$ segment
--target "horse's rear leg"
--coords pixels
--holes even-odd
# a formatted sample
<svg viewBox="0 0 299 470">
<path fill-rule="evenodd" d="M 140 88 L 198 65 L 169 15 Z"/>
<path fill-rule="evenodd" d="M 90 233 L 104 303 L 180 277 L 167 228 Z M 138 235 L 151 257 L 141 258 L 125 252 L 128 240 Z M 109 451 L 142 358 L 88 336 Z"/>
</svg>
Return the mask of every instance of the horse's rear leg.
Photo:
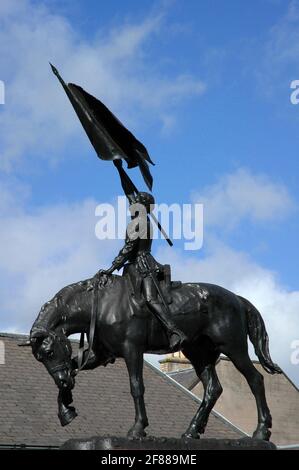
<svg viewBox="0 0 299 470">
<path fill-rule="evenodd" d="M 203 434 L 205 430 L 210 413 L 223 390 L 218 378 L 215 367 L 216 361 L 219 355 L 213 351 L 205 350 L 201 355 L 198 351 L 191 354 L 186 351 L 183 351 L 192 364 L 195 370 L 197 375 L 202 382 L 204 390 L 204 394 L 202 402 L 198 410 L 186 431 L 182 437 L 193 438 L 199 438 L 199 434 Z"/>
<path fill-rule="evenodd" d="M 268 429 L 272 427 L 272 418 L 266 401 L 263 375 L 255 368 L 250 358 L 247 349 L 242 351 L 232 353 L 227 351 L 225 353 L 231 360 L 237 369 L 244 375 L 255 398 L 257 407 L 258 419 L 258 426 L 253 434 L 253 438 L 264 440 L 269 440 L 272 432 Z"/>
</svg>

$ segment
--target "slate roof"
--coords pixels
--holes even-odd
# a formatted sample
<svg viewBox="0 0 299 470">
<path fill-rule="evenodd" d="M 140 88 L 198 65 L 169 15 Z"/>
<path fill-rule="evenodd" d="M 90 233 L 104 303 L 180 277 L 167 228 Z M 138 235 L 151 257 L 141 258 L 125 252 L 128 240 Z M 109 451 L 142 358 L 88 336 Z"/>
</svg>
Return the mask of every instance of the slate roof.
<svg viewBox="0 0 299 470">
<path fill-rule="evenodd" d="M 187 389 L 192 390 L 199 381 L 199 379 L 195 372 L 195 370 L 190 365 L 190 368 L 186 369 L 180 369 L 176 371 L 170 372 L 167 375 L 175 380 L 181 385 Z"/>
<path fill-rule="evenodd" d="M 127 371 L 123 360 L 117 360 L 115 364 L 80 373 L 73 392 L 74 404 L 79 415 L 68 427 L 61 427 L 57 417 L 57 388 L 43 365 L 37 362 L 32 355 L 31 348 L 21 348 L 17 344 L 28 337 L 0 333 L 0 339 L 5 345 L 5 364 L 0 365 L 0 407 L 1 411 L 0 430 L 0 446 L 7 445 L 57 446 L 70 438 L 107 434 L 124 436 L 134 420 L 134 406 L 130 395 Z M 144 369 L 144 378 L 146 390 L 145 399 L 150 425 L 147 429 L 148 435 L 178 437 L 183 433 L 200 404 L 200 400 L 165 374 L 146 362 Z M 216 414 L 211 414 L 205 436 L 213 438 L 240 438 L 245 434 Z"/>
</svg>

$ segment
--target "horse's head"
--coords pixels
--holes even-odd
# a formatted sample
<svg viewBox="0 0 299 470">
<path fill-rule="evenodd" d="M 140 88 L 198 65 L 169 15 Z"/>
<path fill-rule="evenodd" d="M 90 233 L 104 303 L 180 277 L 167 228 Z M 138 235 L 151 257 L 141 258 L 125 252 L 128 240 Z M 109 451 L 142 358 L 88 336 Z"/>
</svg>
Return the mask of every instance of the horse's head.
<svg viewBox="0 0 299 470">
<path fill-rule="evenodd" d="M 72 390 L 75 384 L 72 365 L 72 349 L 69 339 L 61 332 L 57 332 L 49 331 L 43 328 L 33 327 L 30 334 L 30 343 L 34 357 L 40 362 L 42 362 L 60 390 Z"/>
</svg>

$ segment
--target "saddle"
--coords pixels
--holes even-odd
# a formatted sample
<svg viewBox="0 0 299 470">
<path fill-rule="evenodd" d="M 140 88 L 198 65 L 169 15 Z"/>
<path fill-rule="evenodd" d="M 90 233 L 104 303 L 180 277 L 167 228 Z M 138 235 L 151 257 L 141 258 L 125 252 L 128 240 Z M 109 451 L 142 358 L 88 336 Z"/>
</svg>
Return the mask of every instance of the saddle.
<svg viewBox="0 0 299 470">
<path fill-rule="evenodd" d="M 133 263 L 127 263 L 124 267 L 122 275 L 126 280 L 130 293 L 135 297 L 136 301 L 140 302 L 144 301 L 142 294 L 142 278 Z M 171 293 L 172 289 L 181 285 L 181 282 L 171 282 L 171 270 L 170 265 L 166 264 L 167 265 L 159 265 L 160 269 L 157 275 L 157 281 L 159 282 L 159 286 L 163 294 L 165 300 L 169 305 L 172 301 Z"/>
</svg>

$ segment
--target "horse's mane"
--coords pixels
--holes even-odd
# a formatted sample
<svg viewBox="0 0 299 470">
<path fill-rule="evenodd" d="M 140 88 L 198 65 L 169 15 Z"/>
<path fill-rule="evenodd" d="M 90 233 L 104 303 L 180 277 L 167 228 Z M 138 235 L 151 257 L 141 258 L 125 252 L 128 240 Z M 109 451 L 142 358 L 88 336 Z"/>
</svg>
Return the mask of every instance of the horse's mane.
<svg viewBox="0 0 299 470">
<path fill-rule="evenodd" d="M 64 287 L 57 292 L 52 299 L 48 301 L 42 306 L 38 315 L 31 329 L 49 329 L 51 324 L 53 320 L 53 315 L 59 313 L 63 314 L 63 308 L 68 298 L 70 298 L 74 293 L 78 293 L 80 288 L 85 291 L 92 280 L 92 278 L 68 285 Z"/>
<path fill-rule="evenodd" d="M 74 294 L 86 293 L 87 290 L 92 290 L 93 286 L 94 277 L 70 284 L 64 287 L 59 291 L 55 294 L 53 298 L 45 303 L 41 308 L 39 313 L 31 329 L 50 329 L 51 324 L 55 320 L 57 320 L 57 313 L 63 315 L 65 308 L 66 304 Z M 112 282 L 119 281 L 122 277 L 118 275 L 112 275 L 110 278 Z M 52 317 L 56 314 L 56 318 Z M 103 285 L 102 288 L 106 288 Z"/>
</svg>

